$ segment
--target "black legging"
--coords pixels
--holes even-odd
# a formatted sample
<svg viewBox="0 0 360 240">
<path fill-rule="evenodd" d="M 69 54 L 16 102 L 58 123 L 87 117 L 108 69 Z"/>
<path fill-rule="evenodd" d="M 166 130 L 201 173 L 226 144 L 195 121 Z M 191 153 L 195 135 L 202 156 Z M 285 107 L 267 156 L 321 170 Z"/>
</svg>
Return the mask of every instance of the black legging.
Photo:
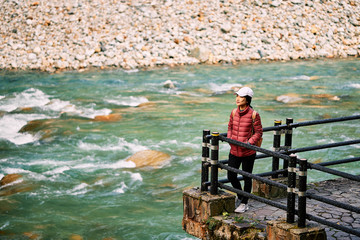
<svg viewBox="0 0 360 240">
<path fill-rule="evenodd" d="M 244 157 L 238 157 L 231 154 L 229 154 L 229 159 L 228 166 L 238 169 L 240 169 L 239 168 L 242 162 L 242 170 L 247 172 L 252 173 L 255 160 L 256 154 Z M 242 190 L 242 188 L 240 182 L 237 178 L 237 173 L 232 172 L 228 171 L 227 176 L 233 187 L 237 189 Z M 244 191 L 248 193 L 250 193 L 252 188 L 252 179 L 244 176 Z M 240 195 L 238 193 L 238 197 L 241 202 L 242 203 L 247 204 L 248 202 L 248 198 Z"/>
</svg>

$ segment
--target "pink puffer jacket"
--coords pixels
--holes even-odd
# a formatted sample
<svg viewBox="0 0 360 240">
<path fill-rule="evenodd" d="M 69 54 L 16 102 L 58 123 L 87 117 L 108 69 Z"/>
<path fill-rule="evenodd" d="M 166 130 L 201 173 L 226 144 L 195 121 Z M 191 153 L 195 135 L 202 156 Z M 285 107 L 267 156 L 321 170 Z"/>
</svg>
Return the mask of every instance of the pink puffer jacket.
<svg viewBox="0 0 360 240">
<path fill-rule="evenodd" d="M 228 127 L 227 137 L 241 142 L 248 143 L 252 145 L 259 141 L 263 133 L 260 115 L 257 112 L 253 126 L 252 119 L 252 114 L 254 110 L 248 106 L 244 111 L 240 111 L 237 107 L 235 114 L 231 113 L 229 122 Z M 231 148 L 230 153 L 235 156 L 242 157 L 249 156 L 256 153 L 255 151 L 242 147 L 237 146 L 230 143 Z M 252 136 L 252 126 L 254 129 L 254 133 Z"/>
</svg>

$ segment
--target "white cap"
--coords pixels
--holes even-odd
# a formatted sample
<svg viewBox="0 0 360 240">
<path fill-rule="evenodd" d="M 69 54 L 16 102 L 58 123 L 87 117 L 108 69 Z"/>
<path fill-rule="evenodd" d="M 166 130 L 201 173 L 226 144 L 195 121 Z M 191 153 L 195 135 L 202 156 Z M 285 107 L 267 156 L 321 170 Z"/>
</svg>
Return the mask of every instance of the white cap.
<svg viewBox="0 0 360 240">
<path fill-rule="evenodd" d="M 248 96 L 253 97 L 254 94 L 252 89 L 248 87 L 244 87 L 240 89 L 235 93 L 238 95 L 242 97 Z"/>
</svg>

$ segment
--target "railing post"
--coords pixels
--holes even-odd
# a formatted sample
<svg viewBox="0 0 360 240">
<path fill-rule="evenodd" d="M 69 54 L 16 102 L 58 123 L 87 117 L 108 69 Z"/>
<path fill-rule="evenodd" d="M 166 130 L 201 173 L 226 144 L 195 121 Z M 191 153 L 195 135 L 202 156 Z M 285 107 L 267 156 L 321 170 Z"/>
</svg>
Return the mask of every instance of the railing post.
<svg viewBox="0 0 360 240">
<path fill-rule="evenodd" d="M 305 159 L 300 159 L 299 166 L 299 182 L 298 201 L 298 217 L 299 215 L 298 223 L 298 227 L 302 228 L 305 227 L 306 223 L 306 200 L 307 180 L 307 160 Z"/>
<path fill-rule="evenodd" d="M 297 157 L 295 154 L 291 154 L 290 157 L 288 171 L 288 179 L 287 198 L 287 223 L 294 223 L 295 217 L 295 196 L 296 176 L 296 163 Z"/>
<path fill-rule="evenodd" d="M 219 132 L 214 132 L 210 135 L 212 135 L 211 144 L 211 161 L 210 159 L 211 167 L 211 180 L 210 193 L 213 195 L 217 195 L 218 193 L 218 166 L 219 146 Z"/>
<path fill-rule="evenodd" d="M 286 121 L 286 125 L 288 126 L 286 130 L 285 131 L 285 145 L 284 143 L 285 151 L 286 151 L 290 150 L 292 146 L 292 129 L 289 125 L 293 123 L 293 119 L 291 118 L 287 118 Z M 287 169 L 288 167 L 288 161 L 284 159 L 283 162 L 283 169 Z M 287 172 L 284 172 L 283 176 L 286 177 L 287 177 Z"/>
<path fill-rule="evenodd" d="M 203 130 L 203 134 L 202 151 L 202 159 L 201 178 L 201 191 L 206 191 L 208 190 L 206 185 L 205 184 L 209 179 L 209 168 L 208 164 L 209 156 L 209 144 L 210 140 L 205 137 L 208 135 L 210 135 L 210 130 Z"/>
<path fill-rule="evenodd" d="M 281 137 L 281 130 L 276 130 L 275 132 L 274 130 L 273 147 L 274 151 L 276 152 L 280 151 Z M 272 171 L 275 171 L 279 170 L 279 158 L 277 157 L 273 157 L 272 162 Z M 281 120 L 275 120 L 274 122 L 274 126 L 282 125 L 281 124 Z M 273 173 L 272 178 L 278 178 L 278 174 L 274 174 Z"/>
</svg>

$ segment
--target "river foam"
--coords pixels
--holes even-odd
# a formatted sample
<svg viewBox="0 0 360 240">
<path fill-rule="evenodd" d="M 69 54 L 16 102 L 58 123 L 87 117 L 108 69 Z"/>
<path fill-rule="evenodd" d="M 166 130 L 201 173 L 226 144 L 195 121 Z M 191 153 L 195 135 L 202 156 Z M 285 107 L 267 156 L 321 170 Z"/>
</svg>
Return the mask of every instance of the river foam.
<svg viewBox="0 0 360 240">
<path fill-rule="evenodd" d="M 0 137 L 9 141 L 17 145 L 20 145 L 34 142 L 40 139 L 41 135 L 35 135 L 27 133 L 20 133 L 19 130 L 29 122 L 33 120 L 56 118 L 65 113 L 71 115 L 92 119 L 100 115 L 108 115 L 113 111 L 107 108 L 102 108 L 98 109 L 95 103 L 91 103 L 85 106 L 77 106 L 69 102 L 51 96 L 36 88 L 30 88 L 23 91 L 10 94 L 5 96 L 1 96 L 0 101 L 0 111 L 4 111 L 5 113 L 0 119 Z"/>
<path fill-rule="evenodd" d="M 148 147 L 141 145 L 141 143 L 136 139 L 135 139 L 131 142 L 126 141 L 125 138 L 119 138 L 113 142 L 110 139 L 110 143 L 106 143 L 106 145 L 101 145 L 93 143 L 89 143 L 82 140 L 78 143 L 78 148 L 85 151 L 90 151 L 88 150 L 95 151 L 124 151 L 128 152 L 133 153 L 144 150 L 148 150 Z"/>
<path fill-rule="evenodd" d="M 141 97 L 129 96 L 117 96 L 117 97 L 110 99 L 105 99 L 105 102 L 121 106 L 129 106 L 133 107 L 138 106 L 143 103 L 149 102 L 149 100 L 145 97 L 139 96 Z"/>
</svg>

